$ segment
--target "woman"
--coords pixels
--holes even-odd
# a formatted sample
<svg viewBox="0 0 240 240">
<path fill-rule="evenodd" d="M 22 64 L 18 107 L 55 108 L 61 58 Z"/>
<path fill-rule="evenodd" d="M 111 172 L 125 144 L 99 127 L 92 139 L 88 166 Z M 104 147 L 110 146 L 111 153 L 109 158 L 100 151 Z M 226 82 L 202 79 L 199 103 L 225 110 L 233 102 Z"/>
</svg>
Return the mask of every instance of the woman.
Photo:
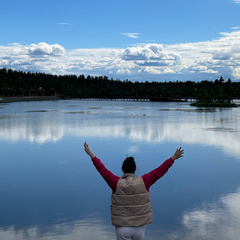
<svg viewBox="0 0 240 240">
<path fill-rule="evenodd" d="M 135 177 L 136 164 L 133 157 L 129 157 L 125 159 L 122 165 L 123 176 L 119 177 L 115 175 L 105 167 L 101 161 L 93 154 L 86 142 L 84 144 L 84 149 L 89 156 L 91 157 L 93 164 L 112 190 L 112 196 L 111 200 L 112 202 L 111 209 L 112 223 L 115 227 L 117 240 L 142 240 L 144 236 L 146 224 L 152 223 L 152 207 L 150 198 L 149 189 L 155 182 L 165 174 L 172 165 L 176 159 L 183 157 L 184 150 L 180 148 L 175 151 L 174 155 L 157 168 L 148 173 L 138 177 Z"/>
</svg>

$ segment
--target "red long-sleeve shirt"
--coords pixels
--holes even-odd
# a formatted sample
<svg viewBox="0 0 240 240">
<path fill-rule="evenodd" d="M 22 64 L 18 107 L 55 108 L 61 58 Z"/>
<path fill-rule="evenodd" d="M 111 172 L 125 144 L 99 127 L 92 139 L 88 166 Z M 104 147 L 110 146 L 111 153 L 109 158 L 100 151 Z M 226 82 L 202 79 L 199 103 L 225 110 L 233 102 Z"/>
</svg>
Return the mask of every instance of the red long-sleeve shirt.
<svg viewBox="0 0 240 240">
<path fill-rule="evenodd" d="M 165 174 L 172 165 L 174 162 L 170 157 L 169 159 L 165 161 L 165 162 L 155 169 L 146 174 L 142 175 L 143 180 L 146 187 L 147 191 L 149 191 L 149 188 L 159 179 L 163 176 L 165 175 Z M 105 180 L 109 186 L 111 188 L 113 193 L 116 191 L 117 184 L 120 177 L 119 177 L 115 175 L 105 167 L 101 160 L 96 157 L 95 156 L 92 160 L 93 163 L 97 170 Z"/>
</svg>

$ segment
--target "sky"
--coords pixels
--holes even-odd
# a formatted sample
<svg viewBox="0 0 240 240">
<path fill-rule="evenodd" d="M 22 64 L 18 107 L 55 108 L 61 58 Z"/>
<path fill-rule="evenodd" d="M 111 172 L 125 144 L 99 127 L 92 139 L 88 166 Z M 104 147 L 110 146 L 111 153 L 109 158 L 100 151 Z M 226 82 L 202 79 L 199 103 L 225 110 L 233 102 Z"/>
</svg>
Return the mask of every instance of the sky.
<svg viewBox="0 0 240 240">
<path fill-rule="evenodd" d="M 108 78 L 143 82 L 148 81 L 164 82 L 169 81 L 197 81 L 208 80 L 213 81 L 221 76 L 226 80 L 230 77 L 232 81 L 240 81 L 240 0 L 126 0 L 67 0 L 45 0 L 39 1 L 21 0 L 1 1 L 0 28 L 0 68 L 9 68 L 20 71 L 41 72 L 60 75 L 77 75 L 107 76 Z"/>
</svg>

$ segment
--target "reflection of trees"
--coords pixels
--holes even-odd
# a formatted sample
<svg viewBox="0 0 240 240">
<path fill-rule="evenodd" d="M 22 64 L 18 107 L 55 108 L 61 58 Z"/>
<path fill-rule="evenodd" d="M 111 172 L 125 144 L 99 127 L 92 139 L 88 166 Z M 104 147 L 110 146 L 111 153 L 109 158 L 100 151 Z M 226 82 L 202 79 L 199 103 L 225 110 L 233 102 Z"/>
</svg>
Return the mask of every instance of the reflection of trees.
<svg viewBox="0 0 240 240">
<path fill-rule="evenodd" d="M 226 100 L 234 98 L 240 97 L 240 82 L 233 82 L 229 79 L 225 83 L 223 78 L 217 79 L 214 82 L 205 80 L 200 82 L 194 82 L 190 81 L 182 82 L 178 81 L 174 82 L 147 82 L 132 82 L 128 80 L 123 81 L 110 79 L 106 76 L 88 76 L 86 77 L 82 74 L 78 76 L 74 75 L 66 75 L 60 76 L 42 73 L 25 72 L 19 71 L 15 71 L 4 68 L 0 70 L 0 96 L 22 96 L 24 93 L 24 89 L 35 89 L 44 88 L 46 96 L 57 94 L 65 96 L 93 98 L 131 98 L 170 97 L 188 97 L 206 99 L 210 98 L 215 99 L 222 99 Z"/>
</svg>

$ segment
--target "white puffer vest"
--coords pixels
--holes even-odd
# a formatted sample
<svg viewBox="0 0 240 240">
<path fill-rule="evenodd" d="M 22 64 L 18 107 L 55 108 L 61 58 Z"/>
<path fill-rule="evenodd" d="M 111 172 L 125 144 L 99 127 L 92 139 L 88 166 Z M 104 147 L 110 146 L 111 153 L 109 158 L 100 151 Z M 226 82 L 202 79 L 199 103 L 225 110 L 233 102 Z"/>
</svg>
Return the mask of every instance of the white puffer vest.
<svg viewBox="0 0 240 240">
<path fill-rule="evenodd" d="M 112 224 L 116 226 L 122 226 L 120 227 L 127 226 L 141 226 L 147 224 L 152 223 L 152 207 L 150 197 L 150 193 L 147 191 L 142 177 L 137 177 L 133 174 L 125 173 L 119 180 L 117 184 L 116 192 L 112 194 L 112 203 L 111 208 L 112 220 Z"/>
</svg>

